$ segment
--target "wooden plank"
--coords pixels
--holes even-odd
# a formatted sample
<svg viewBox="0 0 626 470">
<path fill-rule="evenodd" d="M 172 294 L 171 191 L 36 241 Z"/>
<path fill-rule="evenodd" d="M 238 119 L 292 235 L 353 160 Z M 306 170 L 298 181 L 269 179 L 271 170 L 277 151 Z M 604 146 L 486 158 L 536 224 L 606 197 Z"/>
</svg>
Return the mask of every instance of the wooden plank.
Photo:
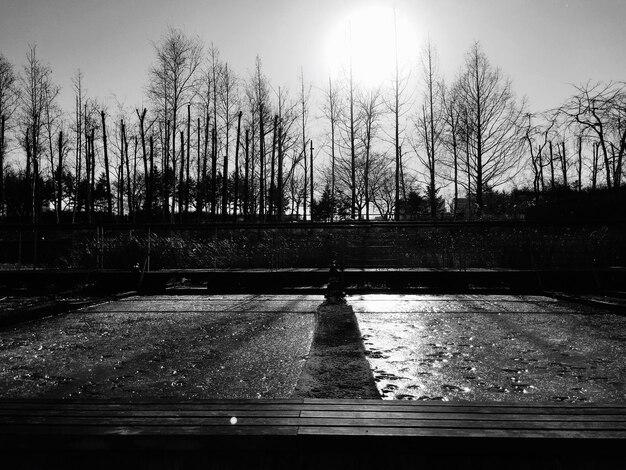
<svg viewBox="0 0 626 470">
<path fill-rule="evenodd" d="M 11 426 L 7 431 L 0 425 L 0 441 L 4 435 L 24 434 L 31 435 L 62 436 L 98 436 L 119 435 L 138 436 L 142 435 L 151 436 L 166 436 L 171 435 L 194 436 L 230 435 L 262 435 L 277 436 L 296 435 L 298 431 L 297 426 L 187 426 L 142 425 L 132 426 L 125 426 L 121 424 L 108 426 L 79 425 L 57 425 L 53 426 L 20 424 Z"/>
<path fill-rule="evenodd" d="M 230 418 L 234 416 L 238 418 L 292 418 L 297 417 L 323 419 L 341 419 L 346 418 L 376 420 L 381 419 L 411 419 L 447 421 L 477 420 L 482 421 L 522 421 L 526 420 L 543 421 L 593 421 L 602 422 L 609 421 L 626 423 L 626 413 L 616 414 L 593 414 L 572 412 L 555 414 L 547 413 L 521 413 L 504 411 L 491 413 L 471 412 L 451 412 L 423 411 L 419 409 L 404 411 L 313 410 L 315 411 L 292 409 L 269 410 L 261 407 L 255 410 L 221 409 L 215 409 L 203 408 L 192 410 L 113 408 L 65 408 L 18 409 L 20 408 L 0 410 L 0 423 L 12 417 L 89 417 L 126 418 L 130 417 L 141 418 L 165 418 L 169 417 L 182 418 Z"/>
<path fill-rule="evenodd" d="M 425 405 L 419 408 L 408 405 L 394 407 L 363 405 L 330 405 L 326 406 L 312 405 L 302 405 L 302 412 L 342 411 L 351 412 L 401 412 L 405 413 L 418 412 L 425 412 L 438 413 L 442 415 L 458 413 L 493 414 L 539 414 L 568 415 L 573 414 L 593 416 L 612 415 L 626 415 L 626 408 L 621 407 L 601 408 L 592 407 L 566 408 L 562 409 L 549 407 L 534 407 L 517 408 L 495 407 L 476 407 L 468 406 L 452 408 L 430 405 Z"/>
<path fill-rule="evenodd" d="M 610 421 L 626 423 L 626 413 L 620 414 L 607 414 L 597 415 L 579 414 L 574 412 L 557 414 L 504 412 L 494 413 L 483 413 L 459 412 L 451 413 L 429 412 L 421 412 L 421 410 L 405 411 L 354 411 L 350 410 L 340 411 L 317 410 L 313 411 L 302 410 L 300 417 L 305 418 L 314 418 L 337 419 L 345 418 L 366 419 L 412 419 L 445 421 L 478 420 L 498 422 L 511 420 L 516 421 L 524 420 L 545 421 Z"/>
<path fill-rule="evenodd" d="M 153 416 L 149 417 L 123 416 L 95 416 L 28 416 L 4 417 L 0 420 L 0 428 L 3 432 L 15 425 L 56 426 L 62 425 L 75 426 L 93 425 L 105 427 L 116 426 L 161 426 L 176 427 L 199 426 L 207 427 L 222 426 L 242 427 L 251 426 L 257 427 L 261 426 L 269 429 L 273 427 L 296 426 L 301 425 L 301 419 L 297 417 L 237 417 L 236 424 L 231 424 L 231 416 L 215 417 L 192 417 L 188 416 L 180 417 Z"/>
<path fill-rule="evenodd" d="M 217 400 L 198 402 L 173 402 L 161 401 L 129 402 L 88 401 L 82 402 L 70 402 L 62 400 L 0 400 L 0 415 L 12 410 L 55 410 L 122 411 L 127 410 L 140 411 L 207 411 L 218 412 L 245 411 L 256 412 L 260 410 L 269 411 L 336 412 L 360 412 L 437 413 L 443 415 L 461 413 L 484 414 L 541 414 L 564 415 L 614 415 L 621 416 L 626 415 L 626 406 L 604 405 L 533 405 L 499 404 L 479 405 L 468 403 L 447 403 L 365 400 L 345 400 L 331 401 L 322 399 L 318 401 L 305 400 L 253 400 L 223 401 Z"/>
<path fill-rule="evenodd" d="M 332 427 L 345 427 L 352 426 L 359 427 L 366 426 L 372 428 L 380 427 L 415 428 L 449 428 L 454 429 L 458 428 L 489 429 L 537 429 L 556 430 L 560 429 L 593 430 L 621 430 L 626 432 L 626 427 L 623 422 L 607 421 L 600 422 L 594 421 L 565 421 L 505 420 L 498 421 L 472 420 L 450 420 L 446 421 L 438 420 L 404 419 L 366 419 L 344 418 L 338 419 L 316 418 L 302 419 L 300 423 L 301 427 L 310 426 L 319 427 L 323 426 Z"/>
<path fill-rule="evenodd" d="M 459 401 L 455 402 L 431 401 L 391 400 L 369 399 L 336 399 L 314 398 L 306 398 L 302 399 L 302 404 L 327 405 L 371 405 L 392 406 L 433 406 L 445 408 L 463 407 L 472 406 L 470 407 L 505 408 L 534 408 L 538 407 L 563 409 L 572 408 L 615 408 L 626 409 L 626 404 L 623 405 L 614 403 L 573 404 L 545 402 L 481 402 Z"/>
<path fill-rule="evenodd" d="M 626 439 L 626 431 L 598 431 L 591 433 L 586 430 L 572 430 L 512 429 L 474 429 L 470 428 L 460 429 L 442 428 L 444 429 L 405 427 L 407 428 L 389 427 L 349 426 L 343 427 L 303 426 L 298 429 L 298 435 L 356 436 L 387 436 L 440 437 L 479 438 L 530 438 L 537 439 L 541 438 L 560 439 Z"/>
<path fill-rule="evenodd" d="M 92 416 L 97 417 L 134 417 L 141 418 L 164 417 L 195 417 L 199 418 L 220 417 L 224 417 L 229 419 L 234 416 L 238 418 L 265 417 L 299 417 L 301 413 L 299 410 L 268 410 L 264 409 L 252 410 L 235 410 L 231 409 L 217 410 L 206 409 L 190 410 L 147 410 L 141 409 L 137 410 L 129 409 L 86 409 L 18 409 L 4 410 L 0 411 L 0 423 L 4 422 L 4 419 L 8 417 L 25 417 L 29 416 L 52 417 L 88 417 Z"/>
<path fill-rule="evenodd" d="M 260 426 L 269 428 L 286 426 L 343 427 L 353 426 L 358 427 L 366 426 L 372 428 L 381 427 L 412 428 L 455 428 L 494 429 L 542 429 L 609 430 L 626 431 L 626 424 L 622 421 L 602 421 L 588 420 L 566 421 L 543 421 L 532 419 L 504 420 L 483 420 L 467 419 L 449 420 L 406 418 L 374 418 L 366 419 L 350 417 L 339 418 L 257 417 L 238 417 L 235 425 L 230 423 L 231 416 L 214 417 L 176 416 L 161 416 L 139 417 L 131 414 L 123 416 L 104 416 L 100 415 L 84 416 L 17 416 L 3 417 L 0 421 L 2 432 L 6 432 L 16 425 L 57 426 L 82 426 L 87 425 L 107 427 L 114 426 L 165 426 L 176 427 L 199 426 Z"/>
<path fill-rule="evenodd" d="M 59 433 L 66 435 L 155 435 L 160 433 L 179 435 L 247 435 L 315 434 L 357 436 L 361 435 L 493 437 L 539 437 L 544 435 L 553 437 L 609 439 L 626 437 L 626 407 L 611 405 L 554 405 L 512 404 L 426 403 L 370 400 L 209 400 L 202 402 L 164 402 L 158 401 L 128 402 L 79 402 L 32 400 L 0 400 L 0 436 L 30 433 L 53 436 Z M 237 423 L 232 425 L 230 419 L 237 416 Z"/>
</svg>

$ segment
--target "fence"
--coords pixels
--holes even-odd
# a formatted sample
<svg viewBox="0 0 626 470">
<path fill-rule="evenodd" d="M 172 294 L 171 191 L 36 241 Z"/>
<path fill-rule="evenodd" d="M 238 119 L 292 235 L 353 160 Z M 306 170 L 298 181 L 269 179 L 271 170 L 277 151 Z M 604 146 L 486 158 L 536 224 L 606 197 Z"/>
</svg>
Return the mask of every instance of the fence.
<svg viewBox="0 0 626 470">
<path fill-rule="evenodd" d="M 0 226 L 0 263 L 14 267 L 106 268 L 129 269 L 135 265 L 150 270 L 169 268 L 189 269 L 200 268 L 264 268 L 327 267 L 333 259 L 347 267 L 429 268 L 452 269 L 479 268 L 530 269 L 571 269 L 623 265 L 626 258 L 626 227 L 623 223 L 573 224 L 534 224 L 526 222 L 452 223 L 434 224 L 401 223 L 376 223 L 326 224 L 318 223 L 246 224 L 121 226 Z"/>
</svg>

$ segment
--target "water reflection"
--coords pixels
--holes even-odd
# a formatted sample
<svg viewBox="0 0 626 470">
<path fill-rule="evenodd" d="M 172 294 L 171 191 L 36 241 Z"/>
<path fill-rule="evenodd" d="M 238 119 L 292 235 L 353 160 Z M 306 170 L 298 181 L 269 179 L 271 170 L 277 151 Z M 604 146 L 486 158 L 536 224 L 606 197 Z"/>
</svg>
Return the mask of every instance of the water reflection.
<svg viewBox="0 0 626 470">
<path fill-rule="evenodd" d="M 363 295 L 348 298 L 357 315 L 367 356 L 380 393 L 384 399 L 531 402 L 618 402 L 626 400 L 626 318 L 574 304 L 539 296 L 478 296 L 474 295 L 408 296 Z"/>
</svg>

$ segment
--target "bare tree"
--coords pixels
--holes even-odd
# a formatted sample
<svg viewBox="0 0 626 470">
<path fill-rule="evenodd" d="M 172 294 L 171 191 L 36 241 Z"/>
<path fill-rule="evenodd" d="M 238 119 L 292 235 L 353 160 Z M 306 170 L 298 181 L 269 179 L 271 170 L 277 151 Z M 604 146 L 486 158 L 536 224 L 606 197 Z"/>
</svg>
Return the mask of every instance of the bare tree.
<svg viewBox="0 0 626 470">
<path fill-rule="evenodd" d="M 238 98 L 238 90 L 239 82 L 238 78 L 228 66 L 228 64 L 223 64 L 218 81 L 218 92 L 216 105 L 219 111 L 219 115 L 222 123 L 223 143 L 223 164 L 222 213 L 223 217 L 227 217 L 229 204 L 228 198 L 229 194 L 228 186 L 229 176 L 229 155 L 231 147 L 232 130 L 236 120 L 237 122 L 240 105 Z"/>
<path fill-rule="evenodd" d="M 443 142 L 443 137 L 445 118 L 442 102 L 443 89 L 439 76 L 435 49 L 429 41 L 424 48 L 422 60 L 422 70 L 424 89 L 423 103 L 415 122 L 418 140 L 414 145 L 415 152 L 426 171 L 426 185 L 429 201 L 431 218 L 436 219 L 437 215 L 439 187 L 436 182 L 436 176 L 439 170 L 437 165 L 442 159 L 440 153 Z"/>
<path fill-rule="evenodd" d="M 582 136 L 597 139 L 598 147 L 603 159 L 606 179 L 606 184 L 608 188 L 620 186 L 623 172 L 623 161 L 626 150 L 626 83 L 619 82 L 599 83 L 592 84 L 589 82 L 583 85 L 575 86 L 575 92 L 561 108 L 574 124 L 578 125 Z"/>
<path fill-rule="evenodd" d="M 278 86 L 277 99 L 278 129 L 277 143 L 277 193 L 275 197 L 275 205 L 277 208 L 277 214 L 279 221 L 283 218 L 285 203 L 285 186 L 291 189 L 291 183 L 295 175 L 293 171 L 297 166 L 291 165 L 285 172 L 285 155 L 289 155 L 291 151 L 299 145 L 300 138 L 299 134 L 296 130 L 296 125 L 299 119 L 299 104 L 294 100 L 290 100 L 287 90 Z"/>
<path fill-rule="evenodd" d="M 176 153 L 176 139 L 179 129 L 179 113 L 182 107 L 188 104 L 191 100 L 196 88 L 195 83 L 202 59 L 202 43 L 198 37 L 188 37 L 183 31 L 170 27 L 166 33 L 154 47 L 156 55 L 156 60 L 149 73 L 147 92 L 162 120 L 170 123 L 169 135 L 171 135 L 171 148 L 172 164 L 175 165 Z M 172 198 L 172 213 L 174 210 L 175 198 Z M 181 149 L 181 159 L 185 149 Z M 184 166 L 181 164 L 181 173 Z"/>
<path fill-rule="evenodd" d="M 361 141 L 360 147 L 363 149 L 365 164 L 363 176 L 364 193 L 365 197 L 365 216 L 366 220 L 370 220 L 370 203 L 372 192 L 370 187 L 371 175 L 371 170 L 370 159 L 372 152 L 372 147 L 380 126 L 380 119 L 382 112 L 381 105 L 382 105 L 380 89 L 376 89 L 364 93 L 358 100 L 359 113 L 361 117 L 359 120 L 362 124 L 361 131 L 359 137 Z"/>
<path fill-rule="evenodd" d="M 474 183 L 478 216 L 482 214 L 484 203 L 483 195 L 485 188 L 494 188 L 510 180 L 520 169 L 519 165 L 523 152 L 524 139 L 523 135 L 525 112 L 525 103 L 518 104 L 512 89 L 511 80 L 505 77 L 499 67 L 494 69 L 477 41 L 470 49 L 466 56 L 464 69 L 459 82 L 464 111 L 467 115 L 467 125 L 465 131 L 467 139 L 468 157 L 468 172 Z"/>
<path fill-rule="evenodd" d="M 405 72 L 401 71 L 398 56 L 398 44 L 396 11 L 394 7 L 394 69 L 392 81 L 392 92 L 390 97 L 386 100 L 389 112 L 393 115 L 393 135 L 390 139 L 393 145 L 394 163 L 393 187 L 394 195 L 394 201 L 392 205 L 395 211 L 394 215 L 395 221 L 400 219 L 400 210 L 401 188 L 404 188 L 404 164 L 402 160 L 402 149 L 404 138 L 404 119 L 410 109 L 411 95 L 407 96 L 410 80 L 410 68 Z"/>
<path fill-rule="evenodd" d="M 28 157 L 26 164 L 31 186 L 31 214 L 33 222 L 37 221 L 41 206 L 40 192 L 37 183 L 40 176 L 40 168 L 41 156 L 46 150 L 42 142 L 46 111 L 54 106 L 59 92 L 58 86 L 53 83 L 51 78 L 52 70 L 49 66 L 40 61 L 36 53 L 36 46 L 31 45 L 27 54 L 27 61 L 20 76 L 21 94 L 21 125 L 24 136 L 31 136 L 22 140 Z"/>
<path fill-rule="evenodd" d="M 453 204 L 454 218 L 456 218 L 458 206 L 461 166 L 461 156 L 462 152 L 461 137 L 462 104 L 459 97 L 458 81 L 453 83 L 450 87 L 442 86 L 442 94 L 441 99 L 444 124 L 442 134 L 442 142 L 446 151 L 444 157 L 441 161 L 444 171 L 439 173 L 443 178 L 453 182 Z"/>
<path fill-rule="evenodd" d="M 9 131 L 13 128 L 14 124 L 10 118 L 13 116 L 19 103 L 19 91 L 17 77 L 12 64 L 0 53 L 0 216 L 5 215 L 5 188 L 4 184 L 5 164 L 5 158 L 8 152 L 8 140 Z"/>
<path fill-rule="evenodd" d="M 311 89 L 310 85 L 305 89 L 303 69 L 301 66 L 301 80 L 300 101 L 301 107 L 300 111 L 301 117 L 302 146 L 302 150 L 304 174 L 303 216 L 303 220 L 306 220 L 307 214 L 307 190 L 308 186 L 307 155 L 307 145 L 306 130 L 308 115 L 308 104 Z"/>
<path fill-rule="evenodd" d="M 331 201 L 335 201 L 336 177 L 335 169 L 336 165 L 336 158 L 337 128 L 340 117 L 340 102 L 339 91 L 335 85 L 334 89 L 331 76 L 329 74 L 328 83 L 328 87 L 325 91 L 324 101 L 322 107 L 322 111 L 329 124 L 330 154 L 330 163 L 331 167 L 329 183 Z M 334 203 L 331 207 L 330 221 L 334 220 L 334 214 L 335 207 Z"/>
<path fill-rule="evenodd" d="M 104 156 L 104 167 L 106 182 L 106 187 L 107 209 L 109 220 L 111 220 L 113 212 L 112 205 L 112 199 L 110 177 L 110 170 L 108 154 L 107 136 L 106 132 L 105 111 L 103 110 L 101 111 L 102 133 Z"/>
<path fill-rule="evenodd" d="M 250 110 L 250 119 L 249 126 L 251 130 L 250 169 L 250 179 L 249 183 L 250 193 L 250 202 L 254 207 L 255 203 L 254 192 L 255 186 L 253 181 L 254 177 L 254 170 L 256 162 L 256 144 L 258 140 L 258 214 L 262 219 L 265 215 L 266 195 L 266 135 L 272 130 L 271 122 L 273 118 L 270 107 L 270 88 L 266 77 L 262 70 L 261 58 L 258 55 L 255 60 L 255 65 L 246 90 L 247 97 Z M 255 214 L 254 209 L 250 213 Z"/>
</svg>

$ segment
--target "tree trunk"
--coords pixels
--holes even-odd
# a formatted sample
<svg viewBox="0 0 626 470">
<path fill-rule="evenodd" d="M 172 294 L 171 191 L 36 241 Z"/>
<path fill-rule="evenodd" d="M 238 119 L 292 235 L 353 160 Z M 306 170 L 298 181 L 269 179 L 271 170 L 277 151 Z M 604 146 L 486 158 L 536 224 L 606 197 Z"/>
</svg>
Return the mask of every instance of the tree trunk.
<svg viewBox="0 0 626 470">
<path fill-rule="evenodd" d="M 177 168 L 176 164 L 177 160 L 175 150 L 175 145 L 177 137 L 176 132 L 175 126 L 172 126 L 171 132 L 172 148 L 171 161 L 172 159 L 172 171 L 171 194 L 172 202 L 171 206 L 170 217 L 170 221 L 173 223 L 175 219 L 176 210 L 177 194 L 176 186 L 177 174 Z"/>
<path fill-rule="evenodd" d="M 76 219 L 76 214 L 80 211 L 81 201 L 79 188 L 80 188 L 82 165 L 82 157 L 81 153 L 82 149 L 82 143 L 81 139 L 82 135 L 82 128 L 81 105 L 78 97 L 75 100 L 76 111 L 75 109 L 76 129 L 76 140 L 75 163 L 74 206 L 73 208 L 72 223 L 74 223 Z"/>
<path fill-rule="evenodd" d="M 200 198 L 202 203 L 199 204 L 200 210 L 202 210 L 206 188 L 206 183 L 207 161 L 208 157 L 209 127 L 209 115 L 207 112 L 205 125 L 204 130 L 204 144 L 203 161 L 201 179 L 201 185 L 199 193 Z"/>
<path fill-rule="evenodd" d="M 90 213 L 92 217 L 95 217 L 95 197 L 94 199 L 96 181 L 95 162 L 95 128 L 92 128 L 89 135 L 88 142 L 89 149 L 88 154 L 90 172 L 89 181 L 89 199 Z"/>
<path fill-rule="evenodd" d="M 351 187 L 351 219 L 355 220 L 356 212 L 356 175 L 355 144 L 354 113 L 353 79 L 352 62 L 352 57 L 350 54 L 349 88 L 350 112 L 350 144 L 351 166 L 351 177 L 350 181 Z M 351 32 L 350 34 L 350 49 L 351 47 Z M 396 180 L 398 175 L 396 171 Z"/>
<path fill-rule="evenodd" d="M 596 190 L 597 180 L 598 164 L 599 148 L 599 144 L 594 142 L 593 146 L 593 150 L 592 173 L 592 190 L 594 191 Z"/>
<path fill-rule="evenodd" d="M 233 216 L 236 223 L 237 217 L 237 212 L 239 200 L 239 158 L 240 136 L 241 121 L 242 115 L 241 110 L 238 114 L 238 121 L 236 138 L 235 159 L 235 165 L 234 188 L 234 193 Z"/>
<path fill-rule="evenodd" d="M 140 134 L 142 150 L 144 169 L 144 178 L 145 190 L 146 198 L 144 207 L 148 214 L 150 213 L 151 202 L 150 191 L 150 184 L 148 176 L 148 159 L 146 149 L 145 134 L 145 130 L 144 123 L 147 110 L 144 108 L 141 114 L 140 114 L 138 109 L 136 109 L 136 113 L 139 119 L 140 125 Z"/>
<path fill-rule="evenodd" d="M 563 178 L 563 180 L 565 188 L 568 188 L 567 166 L 566 150 L 565 146 L 565 142 L 561 142 L 561 148 L 562 152 L 561 159 Z"/>
<path fill-rule="evenodd" d="M 261 220 L 263 220 L 265 212 L 265 173 L 265 135 L 264 130 L 263 107 L 261 103 L 259 114 L 259 130 L 260 134 L 259 141 L 259 160 L 260 164 L 259 189 L 259 209 L 258 213 Z"/>
<path fill-rule="evenodd" d="M 89 134 L 86 124 L 84 129 L 85 133 L 84 140 L 85 147 L 84 151 L 85 161 L 86 183 L 86 193 L 85 210 L 87 222 L 91 222 L 91 168 L 90 145 Z"/>
<path fill-rule="evenodd" d="M 5 137 L 5 128 L 6 118 L 3 114 L 0 118 L 0 217 L 5 216 L 4 203 L 4 193 L 5 195 L 4 186 L 4 159 Z"/>
<path fill-rule="evenodd" d="M 196 209 L 197 221 L 200 222 L 201 206 L 201 179 L 202 169 L 201 146 L 202 142 L 201 133 L 201 121 L 199 116 L 197 119 L 197 164 L 196 187 Z"/>
<path fill-rule="evenodd" d="M 104 111 L 101 111 L 102 129 L 102 133 L 104 154 L 105 176 L 106 182 L 107 200 L 108 220 L 111 221 L 113 216 L 112 197 L 110 181 L 110 171 L 108 155 L 107 138 L 106 134 L 105 115 Z"/>
<path fill-rule="evenodd" d="M 133 202 L 134 206 L 133 209 L 133 213 L 135 221 L 138 210 L 138 206 L 136 197 L 137 191 L 137 159 L 138 147 L 139 143 L 136 134 L 134 137 L 134 146 L 133 173 L 132 184 L 133 198 Z"/>
<path fill-rule="evenodd" d="M 600 133 L 600 140 L 599 145 L 602 149 L 604 160 L 607 185 L 607 189 L 611 189 L 612 185 L 611 174 L 611 169 L 608 157 L 608 153 L 604 139 L 602 133 Z"/>
<path fill-rule="evenodd" d="M 456 221 L 456 217 L 458 205 L 458 152 L 456 139 L 456 135 L 453 131 L 452 135 L 453 143 L 454 174 L 454 212 L 453 217 Z"/>
<path fill-rule="evenodd" d="M 149 143 L 150 147 L 150 160 L 149 175 L 147 181 L 147 211 L 148 221 L 150 222 L 152 217 L 154 201 L 153 200 L 153 192 L 154 170 L 154 133 L 152 130 L 150 137 Z"/>
<path fill-rule="evenodd" d="M 190 198 L 190 152 L 191 134 L 190 136 L 191 128 L 191 121 L 190 104 L 188 104 L 187 109 L 187 137 L 186 174 L 184 196 L 185 194 L 185 214 L 188 214 L 189 210 Z"/>
<path fill-rule="evenodd" d="M 93 214 L 95 215 L 96 209 L 95 203 L 96 185 L 97 181 L 96 180 L 96 162 L 95 139 L 95 128 L 92 128 L 91 133 L 90 139 L 91 153 L 91 173 L 92 171 L 91 178 L 92 186 L 91 190 L 92 198 L 92 207 L 91 209 Z"/>
<path fill-rule="evenodd" d="M 124 169 L 124 136 L 120 131 L 120 143 L 121 141 L 120 156 L 119 176 L 118 187 L 118 212 L 122 221 L 124 217 Z"/>
<path fill-rule="evenodd" d="M 577 171 L 578 177 L 578 192 L 582 192 L 582 138 L 580 135 L 578 138 L 578 167 Z"/>
<path fill-rule="evenodd" d="M 274 216 L 275 196 L 275 160 L 277 139 L 278 119 L 278 115 L 275 115 L 274 120 L 274 124 L 272 144 L 270 175 L 269 202 L 269 214 L 271 220 Z"/>
<path fill-rule="evenodd" d="M 278 180 L 277 185 L 278 189 L 277 200 L 277 208 L 278 220 L 282 221 L 283 217 L 283 161 L 282 138 L 282 123 L 279 123 L 278 155 L 278 173 L 277 178 Z"/>
<path fill-rule="evenodd" d="M 57 223 L 59 223 L 61 219 L 62 209 L 62 191 L 63 157 L 63 134 L 61 130 L 59 133 L 58 146 L 58 150 L 59 154 L 58 161 L 57 178 L 56 176 L 57 188 Z M 0 167 L 1 170 L 1 164 Z"/>
<path fill-rule="evenodd" d="M 225 220 L 228 215 L 228 162 L 228 144 L 226 144 L 226 148 L 224 153 L 223 168 L 223 174 L 222 197 L 222 216 Z"/>
<path fill-rule="evenodd" d="M 133 198 L 131 188 L 131 179 L 130 166 L 129 153 L 128 151 L 129 145 L 125 127 L 123 120 L 121 122 L 121 128 L 123 144 L 123 151 L 125 156 L 126 172 L 127 198 L 128 207 L 129 219 L 134 220 L 133 202 Z"/>
<path fill-rule="evenodd" d="M 249 192 L 250 188 L 249 177 L 249 140 L 249 131 L 250 130 L 246 129 L 245 134 L 245 170 L 244 175 L 245 191 L 243 207 L 244 219 L 248 220 L 249 210 Z"/>
<path fill-rule="evenodd" d="M 311 217 L 311 221 L 312 219 L 312 213 L 314 201 L 314 177 L 313 154 L 313 143 L 311 139 L 310 142 L 310 163 L 309 167 L 310 173 L 310 199 Z"/>
<path fill-rule="evenodd" d="M 552 143 L 553 142 L 549 141 L 550 164 L 551 187 L 551 190 L 554 191 L 555 187 L 555 176 L 554 167 L 553 148 Z"/>
<path fill-rule="evenodd" d="M 214 220 L 216 214 L 217 194 L 217 141 L 216 130 L 215 125 L 212 131 L 212 147 L 211 151 L 212 161 L 212 167 L 211 190 L 211 215 Z"/>
<path fill-rule="evenodd" d="M 168 119 L 164 122 L 163 145 L 164 149 L 162 157 L 162 182 L 163 204 L 163 220 L 166 221 L 169 219 L 169 199 L 170 195 L 169 188 L 169 150 L 170 134 L 169 130 L 170 124 Z"/>
<path fill-rule="evenodd" d="M 180 166 L 178 188 L 178 215 L 179 221 L 183 221 L 182 220 L 184 205 L 184 186 L 185 164 L 185 156 L 184 135 L 184 131 L 180 131 Z"/>
</svg>

